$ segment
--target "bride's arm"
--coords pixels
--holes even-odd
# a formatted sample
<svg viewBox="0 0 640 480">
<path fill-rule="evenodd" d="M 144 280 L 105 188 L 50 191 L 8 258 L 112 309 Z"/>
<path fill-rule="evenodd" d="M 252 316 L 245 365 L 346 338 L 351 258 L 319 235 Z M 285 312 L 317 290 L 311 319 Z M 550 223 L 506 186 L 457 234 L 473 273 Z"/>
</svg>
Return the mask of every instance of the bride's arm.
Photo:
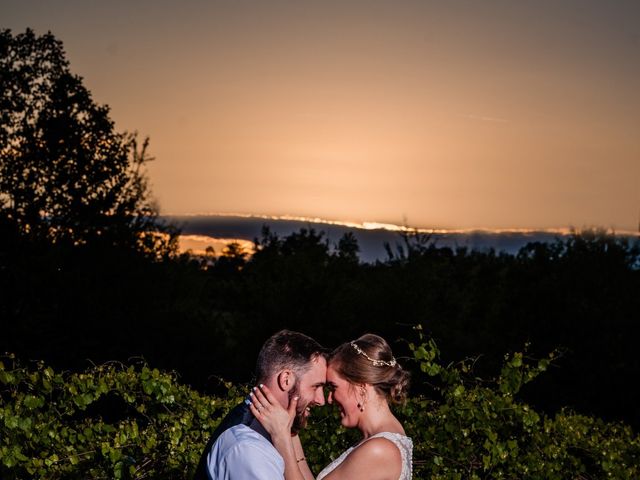
<svg viewBox="0 0 640 480">
<path fill-rule="evenodd" d="M 292 442 L 297 463 L 300 470 L 306 480 L 314 480 L 314 476 L 309 467 L 306 458 L 299 436 L 297 435 L 292 437 Z"/>
<path fill-rule="evenodd" d="M 298 435 L 291 436 L 291 426 L 295 417 L 298 397 L 294 397 L 290 402 L 289 407 L 286 411 L 271 394 L 266 386 L 262 386 L 253 390 L 250 410 L 271 436 L 273 444 L 283 458 L 285 465 L 285 480 L 313 480 L 313 476 L 308 468 Z"/>
</svg>

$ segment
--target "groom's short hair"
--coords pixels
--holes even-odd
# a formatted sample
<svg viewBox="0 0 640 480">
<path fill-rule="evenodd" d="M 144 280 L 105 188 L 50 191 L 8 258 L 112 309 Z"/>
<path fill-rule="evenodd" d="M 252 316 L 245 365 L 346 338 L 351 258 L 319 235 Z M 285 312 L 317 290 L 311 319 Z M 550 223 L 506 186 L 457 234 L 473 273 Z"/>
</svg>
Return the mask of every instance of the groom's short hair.
<svg viewBox="0 0 640 480">
<path fill-rule="evenodd" d="M 327 355 L 327 350 L 316 341 L 308 336 L 301 333 L 287 330 L 281 330 L 269 338 L 263 345 L 259 353 L 256 365 L 256 378 L 257 382 L 264 382 L 278 372 L 284 369 L 291 369 L 298 375 L 303 375 L 311 366 L 311 362 L 318 357 Z"/>
</svg>

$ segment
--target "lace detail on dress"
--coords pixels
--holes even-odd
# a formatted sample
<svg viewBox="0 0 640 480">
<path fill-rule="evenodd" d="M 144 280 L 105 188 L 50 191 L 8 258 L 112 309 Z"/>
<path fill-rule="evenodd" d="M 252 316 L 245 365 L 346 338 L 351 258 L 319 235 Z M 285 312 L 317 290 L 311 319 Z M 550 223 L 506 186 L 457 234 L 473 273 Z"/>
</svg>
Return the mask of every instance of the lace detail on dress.
<svg viewBox="0 0 640 480">
<path fill-rule="evenodd" d="M 383 432 L 373 435 L 369 438 L 383 437 L 391 441 L 397 446 L 400 451 L 402 460 L 402 467 L 399 480 L 411 480 L 412 476 L 412 456 L 413 444 L 411 438 L 401 434 L 389 432 Z M 328 475 L 342 463 L 353 450 L 365 442 L 359 444 L 348 449 L 320 472 L 316 480 L 321 480 Z"/>
</svg>

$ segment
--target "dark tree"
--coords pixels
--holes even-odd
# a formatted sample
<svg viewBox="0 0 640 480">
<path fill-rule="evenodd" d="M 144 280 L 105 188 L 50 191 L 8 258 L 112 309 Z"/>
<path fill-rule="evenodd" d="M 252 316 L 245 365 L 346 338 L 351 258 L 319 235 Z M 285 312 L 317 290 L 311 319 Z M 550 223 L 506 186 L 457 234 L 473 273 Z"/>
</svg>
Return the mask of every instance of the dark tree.
<svg viewBox="0 0 640 480">
<path fill-rule="evenodd" d="M 360 249 L 356 238 L 353 232 L 347 232 L 340 238 L 337 244 L 337 253 L 338 257 L 349 262 L 358 263 L 359 260 L 358 253 Z"/>
<path fill-rule="evenodd" d="M 32 30 L 13 36 L 10 30 L 1 30 L 0 35 L 0 214 L 15 225 L 20 233 L 29 237 L 74 245 L 93 244 L 108 244 L 156 254 L 170 253 L 175 245 L 170 230 L 158 221 L 156 209 L 151 199 L 144 167 L 150 159 L 146 152 L 148 140 L 139 145 L 135 134 L 116 132 L 107 106 L 96 104 L 79 76 L 72 74 L 61 42 L 50 33 L 37 37 Z"/>
</svg>

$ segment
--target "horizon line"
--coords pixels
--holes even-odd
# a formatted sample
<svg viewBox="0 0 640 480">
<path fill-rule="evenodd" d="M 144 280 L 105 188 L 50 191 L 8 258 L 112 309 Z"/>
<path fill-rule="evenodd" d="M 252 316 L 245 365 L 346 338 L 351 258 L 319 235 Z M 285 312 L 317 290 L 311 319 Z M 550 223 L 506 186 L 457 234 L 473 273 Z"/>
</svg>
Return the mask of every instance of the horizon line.
<svg viewBox="0 0 640 480">
<path fill-rule="evenodd" d="M 317 217 L 308 217 L 285 214 L 281 215 L 253 214 L 230 212 L 208 212 L 206 213 L 167 213 L 159 216 L 164 217 L 212 217 L 258 219 L 280 221 L 291 221 L 347 227 L 362 230 L 383 230 L 392 232 L 434 234 L 464 234 L 477 233 L 512 234 L 553 233 L 565 236 L 570 234 L 587 230 L 604 230 L 615 235 L 640 237 L 640 232 L 635 232 L 628 230 L 617 230 L 613 228 L 595 227 L 585 227 L 581 229 L 574 227 L 523 228 L 496 228 L 482 227 L 460 228 L 437 228 L 413 227 L 383 222 L 362 222 L 334 220 Z"/>
</svg>

